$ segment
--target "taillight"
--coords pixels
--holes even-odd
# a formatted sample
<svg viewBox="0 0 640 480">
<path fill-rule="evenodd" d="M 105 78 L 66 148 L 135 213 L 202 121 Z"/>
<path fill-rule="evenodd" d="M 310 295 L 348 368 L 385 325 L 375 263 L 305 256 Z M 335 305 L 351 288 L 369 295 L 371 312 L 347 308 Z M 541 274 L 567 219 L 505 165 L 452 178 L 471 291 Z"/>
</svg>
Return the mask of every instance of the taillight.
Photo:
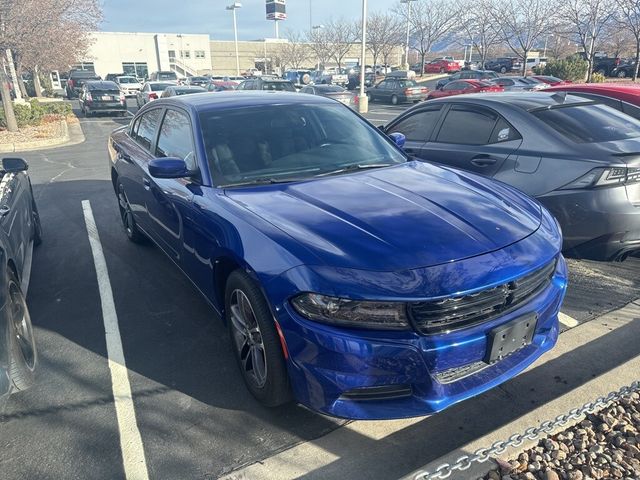
<svg viewBox="0 0 640 480">
<path fill-rule="evenodd" d="M 156 93 L 149 93 L 149 97 L 150 101 L 152 99 L 158 99 L 158 97 Z"/>
<path fill-rule="evenodd" d="M 359 97 L 358 95 L 354 95 L 352 98 L 353 102 L 355 105 L 359 105 Z"/>
<path fill-rule="evenodd" d="M 423 87 L 421 89 L 421 93 L 428 93 L 429 90 L 427 89 L 429 88 Z"/>
<path fill-rule="evenodd" d="M 72 88 L 74 84 L 74 81 L 71 79 L 69 79 L 67 83 L 70 88 Z"/>
<path fill-rule="evenodd" d="M 579 178 L 561 188 L 562 189 L 576 189 L 594 187 L 602 187 L 628 184 L 640 182 L 640 167 L 612 167 L 608 168 L 597 168 L 591 171 Z"/>
<path fill-rule="evenodd" d="M 404 91 L 405 96 L 406 95 L 410 95 L 412 92 L 410 88 L 406 88 Z"/>
<path fill-rule="evenodd" d="M 120 92 L 119 97 L 119 99 L 121 103 L 125 103 L 126 102 L 126 98 L 123 92 Z"/>
<path fill-rule="evenodd" d="M 91 93 L 87 93 L 85 97 L 85 101 L 87 102 L 91 102 L 93 101 Z"/>
</svg>

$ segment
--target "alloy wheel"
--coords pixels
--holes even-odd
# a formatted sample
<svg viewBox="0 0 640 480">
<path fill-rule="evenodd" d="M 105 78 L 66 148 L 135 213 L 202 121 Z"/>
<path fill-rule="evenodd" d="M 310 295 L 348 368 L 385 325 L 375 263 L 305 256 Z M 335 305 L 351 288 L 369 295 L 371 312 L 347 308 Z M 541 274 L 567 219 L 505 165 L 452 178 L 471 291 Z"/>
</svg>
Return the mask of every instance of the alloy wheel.
<svg viewBox="0 0 640 480">
<path fill-rule="evenodd" d="M 239 356 L 243 372 L 254 385 L 259 388 L 263 388 L 267 380 L 267 362 L 262 335 L 253 309 L 249 300 L 244 292 L 240 289 L 236 289 L 231 293 L 230 309 L 230 313 L 232 333 L 234 344 Z"/>
<path fill-rule="evenodd" d="M 9 287 L 9 296 L 11 313 L 11 317 L 13 322 L 15 338 L 19 349 L 24 359 L 25 364 L 29 370 L 35 369 L 36 357 L 34 339 L 29 313 L 25 303 L 24 298 L 18 286 L 15 282 L 11 281 Z"/>
</svg>

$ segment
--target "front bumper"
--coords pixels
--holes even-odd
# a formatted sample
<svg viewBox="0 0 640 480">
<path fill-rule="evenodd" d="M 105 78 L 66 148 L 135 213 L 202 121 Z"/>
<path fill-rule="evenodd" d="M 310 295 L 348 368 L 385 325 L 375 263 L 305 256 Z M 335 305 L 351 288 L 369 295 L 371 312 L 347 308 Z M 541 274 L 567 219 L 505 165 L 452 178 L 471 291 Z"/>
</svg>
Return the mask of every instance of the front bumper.
<svg viewBox="0 0 640 480">
<path fill-rule="evenodd" d="M 635 199 L 640 195 L 640 184 L 596 189 L 555 191 L 537 198 L 558 220 L 562 228 L 564 237 L 563 250 L 567 255 L 596 260 L 611 260 L 622 259 L 630 253 L 640 250 L 640 203 L 636 204 L 631 202 L 630 198 Z"/>
</svg>

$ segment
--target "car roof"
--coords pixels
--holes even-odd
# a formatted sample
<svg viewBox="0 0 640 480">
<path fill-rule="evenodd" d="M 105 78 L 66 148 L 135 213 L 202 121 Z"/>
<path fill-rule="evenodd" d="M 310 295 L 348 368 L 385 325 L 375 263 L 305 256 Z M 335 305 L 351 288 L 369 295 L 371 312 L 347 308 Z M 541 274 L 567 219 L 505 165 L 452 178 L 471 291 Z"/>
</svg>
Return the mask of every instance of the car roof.
<svg viewBox="0 0 640 480">
<path fill-rule="evenodd" d="M 529 111 L 541 108 L 548 108 L 563 105 L 585 104 L 594 103 L 590 100 L 571 95 L 563 95 L 555 93 L 537 92 L 502 92 L 498 94 L 485 94 L 457 95 L 453 97 L 447 97 L 429 100 L 428 104 L 457 102 L 478 104 L 490 107 L 497 104 L 514 106 L 523 110 Z"/>
<path fill-rule="evenodd" d="M 638 95 L 640 95 L 640 85 L 629 83 L 610 83 L 588 84 L 571 84 L 559 85 L 549 89 L 553 91 L 560 90 L 560 91 L 569 90 L 589 92 L 602 92 L 603 94 L 607 92 L 614 92 Z"/>
<path fill-rule="evenodd" d="M 324 97 L 293 92 L 239 91 L 224 91 L 213 94 L 203 95 L 194 95 L 182 97 L 173 97 L 164 99 L 154 102 L 154 105 L 169 104 L 186 107 L 191 109 L 196 112 L 206 111 L 218 108 L 225 109 L 230 108 L 241 108 L 258 106 L 279 105 L 314 104 L 320 104 L 335 105 L 335 101 Z"/>
<path fill-rule="evenodd" d="M 103 88 L 110 88 L 119 89 L 118 85 L 115 82 L 106 80 L 99 80 L 95 81 L 88 81 L 84 84 L 88 86 L 86 87 Z"/>
</svg>

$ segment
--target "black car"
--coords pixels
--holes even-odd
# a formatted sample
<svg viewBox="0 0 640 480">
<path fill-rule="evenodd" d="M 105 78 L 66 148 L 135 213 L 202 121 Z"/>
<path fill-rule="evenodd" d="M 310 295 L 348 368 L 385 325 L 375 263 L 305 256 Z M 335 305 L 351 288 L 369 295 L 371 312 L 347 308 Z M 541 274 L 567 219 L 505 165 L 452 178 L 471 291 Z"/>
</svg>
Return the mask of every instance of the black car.
<svg viewBox="0 0 640 480">
<path fill-rule="evenodd" d="M 273 77 L 264 78 L 258 77 L 249 78 L 238 85 L 237 90 L 254 90 L 277 91 L 285 91 L 296 92 L 296 89 L 294 85 L 291 81 L 280 79 Z"/>
<path fill-rule="evenodd" d="M 634 75 L 636 68 L 635 61 L 634 62 L 622 64 L 616 67 L 611 70 L 611 76 L 621 78 L 630 78 Z"/>
<path fill-rule="evenodd" d="M 359 88 L 360 82 L 360 72 L 354 72 L 348 76 L 348 80 L 347 89 L 351 90 Z M 376 81 L 376 74 L 372 72 L 368 72 L 370 73 L 365 73 L 365 87 L 370 87 L 374 85 Z"/>
<path fill-rule="evenodd" d="M 66 95 L 68 99 L 76 98 L 79 94 L 82 89 L 83 85 L 88 81 L 93 81 L 102 79 L 94 71 L 88 70 L 71 70 L 65 87 L 66 91 Z"/>
<path fill-rule="evenodd" d="M 388 102 L 394 105 L 401 103 L 422 101 L 427 99 L 428 93 L 428 89 L 419 85 L 413 80 L 403 79 L 399 78 L 387 77 L 376 85 L 367 89 L 366 93 L 370 102 L 380 101 L 384 102 Z"/>
<path fill-rule="evenodd" d="M 28 388 L 33 383 L 35 370 L 37 365 L 37 353 L 34 335 L 22 283 L 29 267 L 32 246 L 40 244 L 42 240 L 42 229 L 29 178 L 26 172 L 28 166 L 22 158 L 4 158 L 0 170 L 2 185 L 0 189 L 0 248 L 2 252 L 0 264 L 0 339 L 0 415 L 10 393 Z"/>
<path fill-rule="evenodd" d="M 521 62 L 518 58 L 514 57 L 501 57 L 494 60 L 487 61 L 484 66 L 485 70 L 489 70 L 503 74 L 514 70 L 518 70 L 521 66 Z"/>
<path fill-rule="evenodd" d="M 193 76 L 187 78 L 186 83 L 187 85 L 192 86 L 205 87 L 209 84 L 211 80 L 210 77 L 206 76 Z"/>
<path fill-rule="evenodd" d="M 487 70 L 464 70 L 439 80 L 436 85 L 436 89 L 440 90 L 448 83 L 452 81 L 463 80 L 489 80 L 500 77 L 496 72 Z"/>
<path fill-rule="evenodd" d="M 190 94 L 207 92 L 207 89 L 197 86 L 181 86 L 177 85 L 168 87 L 162 92 L 161 98 L 165 98 Z"/>
<path fill-rule="evenodd" d="M 386 126 L 386 133 L 400 132 L 406 136 L 405 151 L 415 157 L 488 176 L 511 185 L 536 198 L 555 215 L 563 230 L 565 252 L 574 256 L 599 260 L 623 260 L 629 253 L 640 251 L 640 121 L 604 105 L 578 97 L 559 93 L 505 93 L 497 95 L 463 95 L 433 100 L 410 109 Z M 515 205 L 505 204 L 505 208 L 514 209 Z"/>
<path fill-rule="evenodd" d="M 126 98 L 124 94 L 116 83 L 111 81 L 89 81 L 84 84 L 79 95 L 80 109 L 86 117 L 96 113 L 114 113 L 118 115 L 124 116 L 127 111 Z"/>
</svg>

